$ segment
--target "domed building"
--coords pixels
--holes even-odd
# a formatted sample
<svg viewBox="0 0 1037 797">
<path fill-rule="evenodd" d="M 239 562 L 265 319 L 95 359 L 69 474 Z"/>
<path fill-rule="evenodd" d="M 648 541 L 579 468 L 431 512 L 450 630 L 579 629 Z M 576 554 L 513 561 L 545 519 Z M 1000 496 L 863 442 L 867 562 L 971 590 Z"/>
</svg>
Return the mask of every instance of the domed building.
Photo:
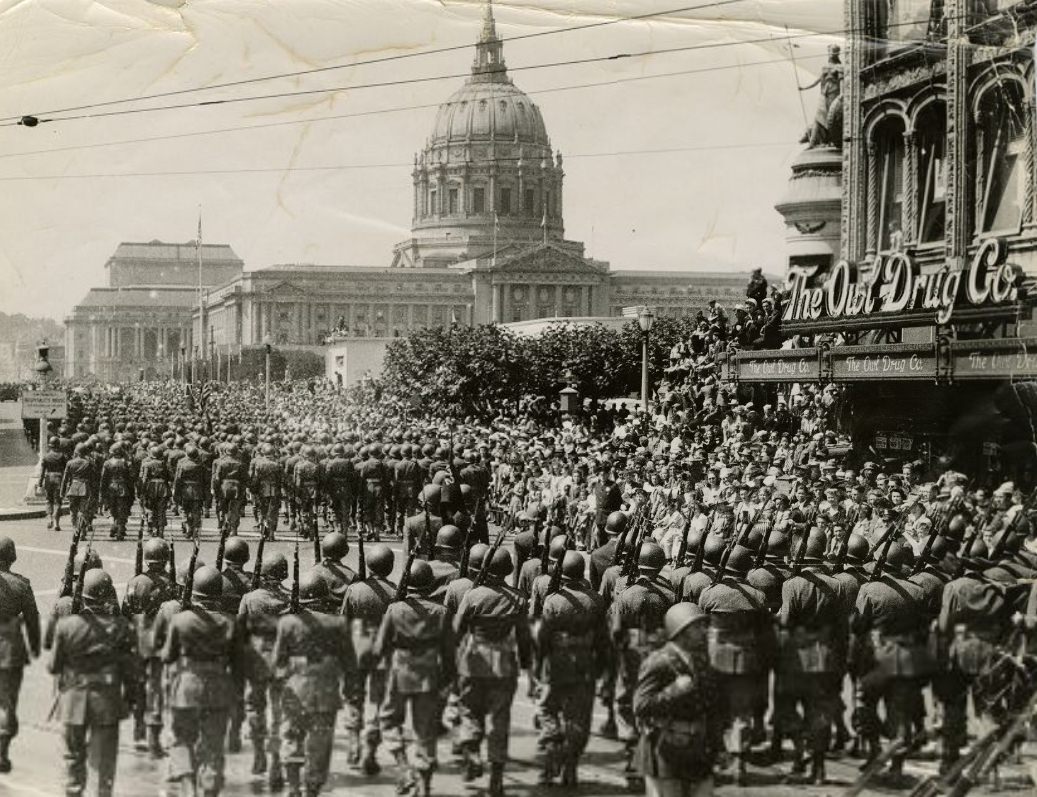
<svg viewBox="0 0 1037 797">
<path fill-rule="evenodd" d="M 555 243 L 577 255 L 582 254 L 582 245 L 565 241 L 562 208 L 563 167 L 561 153 L 554 151 L 539 107 L 509 78 L 491 7 L 488 2 L 470 76 L 463 86 L 438 108 L 430 136 L 414 160 L 412 237 L 395 247 L 393 267 L 441 267 L 493 253 L 499 255 L 519 247 L 545 242 Z"/>
</svg>

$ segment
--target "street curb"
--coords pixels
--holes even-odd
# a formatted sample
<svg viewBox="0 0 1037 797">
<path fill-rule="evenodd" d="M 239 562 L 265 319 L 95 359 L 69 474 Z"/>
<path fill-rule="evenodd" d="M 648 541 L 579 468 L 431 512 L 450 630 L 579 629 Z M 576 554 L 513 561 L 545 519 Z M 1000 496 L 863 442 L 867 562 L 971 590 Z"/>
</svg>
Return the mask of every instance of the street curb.
<svg viewBox="0 0 1037 797">
<path fill-rule="evenodd" d="M 0 521 L 32 519 L 42 518 L 46 517 L 47 511 L 45 507 L 36 508 L 32 507 L 25 507 L 21 508 L 0 508 Z"/>
</svg>

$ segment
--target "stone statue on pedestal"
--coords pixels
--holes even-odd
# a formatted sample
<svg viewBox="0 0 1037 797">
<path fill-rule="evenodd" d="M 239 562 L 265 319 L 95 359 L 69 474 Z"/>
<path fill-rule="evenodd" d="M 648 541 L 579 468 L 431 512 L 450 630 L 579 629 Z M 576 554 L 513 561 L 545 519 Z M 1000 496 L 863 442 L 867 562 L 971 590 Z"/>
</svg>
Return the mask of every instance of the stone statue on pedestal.
<svg viewBox="0 0 1037 797">
<path fill-rule="evenodd" d="M 820 86 L 820 95 L 814 120 L 800 141 L 807 144 L 809 148 L 826 147 L 842 148 L 842 91 L 843 69 L 840 59 L 840 49 L 836 44 L 828 47 L 829 57 L 828 63 L 824 66 L 818 79 L 809 85 L 800 87 L 801 92 Z"/>
</svg>

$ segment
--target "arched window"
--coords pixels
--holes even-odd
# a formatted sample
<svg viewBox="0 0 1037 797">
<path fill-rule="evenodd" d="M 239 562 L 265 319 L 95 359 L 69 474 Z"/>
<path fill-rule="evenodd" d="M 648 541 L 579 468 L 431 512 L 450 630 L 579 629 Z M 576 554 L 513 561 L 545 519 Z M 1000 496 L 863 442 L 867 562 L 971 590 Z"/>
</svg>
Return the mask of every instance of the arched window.
<svg viewBox="0 0 1037 797">
<path fill-rule="evenodd" d="M 932 103 L 919 114 L 915 127 L 915 136 L 917 151 L 916 190 L 918 214 L 918 243 L 926 243 L 943 241 L 945 234 L 946 190 L 946 110 L 943 103 Z"/>
<path fill-rule="evenodd" d="M 1020 227 L 1026 178 L 1024 157 L 1026 130 L 1024 97 L 1022 87 L 1014 81 L 1000 81 L 985 90 L 977 108 L 975 145 L 975 196 L 976 232 L 1012 231 Z"/>
<path fill-rule="evenodd" d="M 903 241 L 904 157 L 904 123 L 900 117 L 892 117 L 878 124 L 873 133 L 873 142 L 869 149 L 874 159 L 869 171 L 875 183 L 869 187 L 873 194 L 875 213 L 873 233 L 876 237 L 872 245 L 880 252 L 898 249 Z"/>
</svg>

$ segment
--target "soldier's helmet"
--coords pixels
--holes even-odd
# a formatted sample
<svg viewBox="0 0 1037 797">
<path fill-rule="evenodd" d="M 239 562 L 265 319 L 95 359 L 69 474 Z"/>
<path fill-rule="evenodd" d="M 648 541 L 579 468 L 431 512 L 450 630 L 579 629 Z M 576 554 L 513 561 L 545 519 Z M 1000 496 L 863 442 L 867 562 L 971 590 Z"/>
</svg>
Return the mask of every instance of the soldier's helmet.
<svg viewBox="0 0 1037 797">
<path fill-rule="evenodd" d="M 702 541 L 702 531 L 698 529 L 689 529 L 687 533 L 687 552 L 694 555 Z"/>
<path fill-rule="evenodd" d="M 924 556 L 923 559 L 928 564 L 939 564 L 944 558 L 955 546 L 954 542 L 942 536 L 937 536 L 933 541 L 931 546 L 927 552 L 923 547 Z"/>
<path fill-rule="evenodd" d="M 779 531 L 772 531 L 768 538 L 768 545 L 767 552 L 769 556 L 781 559 L 785 558 L 789 552 L 790 542 L 788 536 Z"/>
<path fill-rule="evenodd" d="M 188 443 L 184 448 L 186 456 L 193 460 L 197 460 L 199 456 L 198 450 L 196 446 L 192 443 Z"/>
<path fill-rule="evenodd" d="M 400 447 L 400 456 L 403 458 L 407 458 L 411 457 L 412 453 L 412 448 L 410 444 L 405 444 Z"/>
<path fill-rule="evenodd" d="M 708 621 L 708 615 L 694 603 L 682 602 L 669 607 L 664 617 L 664 625 L 668 640 L 674 638 L 692 623 Z"/>
<path fill-rule="evenodd" d="M 436 454 L 436 449 L 434 445 L 430 443 L 427 443 L 421 447 L 421 452 L 424 457 L 432 457 Z"/>
<path fill-rule="evenodd" d="M 722 535 L 714 534 L 710 533 L 707 537 L 704 547 L 704 560 L 708 563 L 714 565 L 719 565 L 721 558 L 726 547 L 726 541 Z"/>
<path fill-rule="evenodd" d="M 436 536 L 435 545 L 436 549 L 443 549 L 451 551 L 457 550 L 461 547 L 463 540 L 463 536 L 461 530 L 455 525 L 449 524 L 441 527 Z"/>
<path fill-rule="evenodd" d="M 609 514 L 606 520 L 605 527 L 606 533 L 610 535 L 616 535 L 620 534 L 625 530 L 628 523 L 628 516 L 623 512 L 618 510 Z"/>
<path fill-rule="evenodd" d="M 388 451 L 388 455 L 390 458 L 399 459 L 401 455 L 401 446 L 397 445 L 391 445 Z"/>
<path fill-rule="evenodd" d="M 972 543 L 967 550 L 962 550 L 959 555 L 965 567 L 971 570 L 984 570 L 991 566 L 990 555 L 989 548 L 983 539 L 977 537 Z"/>
<path fill-rule="evenodd" d="M 440 503 L 441 490 L 438 485 L 431 484 L 424 487 L 421 496 L 423 504 L 427 505 L 430 513 L 434 514 L 438 514 Z"/>
<path fill-rule="evenodd" d="M 227 455 L 232 457 L 236 457 L 239 453 L 239 448 L 237 444 L 233 441 L 225 445 L 225 450 Z"/>
<path fill-rule="evenodd" d="M 752 565 L 753 559 L 751 550 L 741 545 L 735 545 L 730 554 L 726 563 L 725 574 L 738 576 L 742 576 L 748 573 Z"/>
<path fill-rule="evenodd" d="M 846 560 L 855 564 L 862 564 L 867 560 L 870 554 L 870 547 L 867 539 L 860 535 L 856 534 L 851 534 L 847 543 Z"/>
<path fill-rule="evenodd" d="M 550 561 L 557 562 L 562 559 L 566 552 L 567 544 L 566 546 L 567 539 L 563 531 L 561 535 L 555 536 L 551 539 L 548 552 Z"/>
<path fill-rule="evenodd" d="M 332 447 L 331 451 L 333 456 L 338 457 L 344 456 L 345 452 L 345 446 L 341 443 L 335 443 Z"/>
<path fill-rule="evenodd" d="M 195 572 L 192 587 L 192 596 L 199 598 L 217 598 L 222 596 L 223 580 L 221 574 L 215 567 L 209 566 L 202 566 Z"/>
<path fill-rule="evenodd" d="M 276 579 L 279 581 L 286 579 L 288 575 L 288 563 L 285 555 L 279 552 L 276 552 L 269 555 L 265 556 L 261 566 L 261 577 L 266 578 Z"/>
<path fill-rule="evenodd" d="M 431 567 L 426 561 L 419 559 L 415 559 L 411 564 L 409 572 L 408 589 L 413 592 L 422 593 L 431 589 L 433 585 L 433 573 Z"/>
<path fill-rule="evenodd" d="M 86 570 L 89 571 L 95 569 L 99 569 L 103 568 L 103 563 L 100 556 L 97 551 L 91 548 L 87 551 L 82 551 L 77 554 L 74 560 L 74 574 L 78 574 L 83 567 L 84 558 L 86 560 Z"/>
<path fill-rule="evenodd" d="M 663 550 L 657 543 L 650 541 L 646 541 L 641 547 L 640 553 L 637 564 L 638 569 L 641 573 L 654 574 L 659 572 L 665 564 L 666 558 Z"/>
<path fill-rule="evenodd" d="M 300 451 L 301 456 L 308 459 L 312 458 L 314 455 L 314 451 L 311 445 L 304 445 Z"/>
<path fill-rule="evenodd" d="M 803 553 L 802 559 L 804 564 L 809 565 L 821 565 L 827 545 L 827 540 L 825 534 L 814 529 L 801 544 L 805 544 L 806 547 Z"/>
<path fill-rule="evenodd" d="M 317 603 L 328 599 L 330 593 L 330 589 L 326 580 L 317 572 L 311 570 L 301 575 L 299 583 L 299 596 L 300 602 L 307 604 Z"/>
<path fill-rule="evenodd" d="M 909 545 L 894 541 L 890 546 L 886 561 L 886 568 L 888 572 L 897 572 L 909 566 L 913 563 L 914 557 L 913 552 Z"/>
<path fill-rule="evenodd" d="M 261 453 L 263 456 L 268 458 L 274 456 L 274 446 L 270 443 L 264 443 L 261 449 Z"/>
<path fill-rule="evenodd" d="M 74 457 L 83 457 L 87 454 L 88 450 L 88 446 L 84 443 L 80 443 L 75 446 L 74 453 Z"/>
<path fill-rule="evenodd" d="M 17 558 L 15 543 L 10 537 L 4 536 L 0 536 L 0 563 L 9 565 L 15 562 Z"/>
<path fill-rule="evenodd" d="M 60 444 L 60 440 L 58 436 L 51 436 L 48 441 L 49 447 L 54 448 L 58 447 Z"/>
<path fill-rule="evenodd" d="M 93 605 L 100 604 L 111 600 L 116 597 L 116 592 L 110 575 L 98 567 L 87 571 L 84 576 L 82 593 L 83 601 L 88 604 Z"/>
<path fill-rule="evenodd" d="M 243 564 L 249 561 L 250 555 L 248 544 L 238 536 L 234 536 L 227 540 L 224 552 L 224 559 L 229 562 L 236 564 Z"/>
<path fill-rule="evenodd" d="M 383 451 L 382 447 L 380 443 L 371 443 L 369 450 L 369 456 L 380 459 L 383 457 Z"/>
<path fill-rule="evenodd" d="M 375 544 L 366 551 L 366 563 L 369 570 L 379 577 L 386 578 L 392 571 L 394 564 L 394 553 L 386 544 Z"/>
<path fill-rule="evenodd" d="M 321 550 L 324 557 L 334 560 L 339 560 L 347 554 L 349 549 L 347 538 L 339 532 L 331 532 L 325 536 L 321 544 Z"/>
<path fill-rule="evenodd" d="M 468 565 L 470 571 L 478 572 L 482 569 L 486 556 L 490 549 L 489 545 L 482 543 L 477 543 L 471 547 L 469 554 Z"/>
<path fill-rule="evenodd" d="M 114 442 L 109 448 L 109 455 L 113 457 L 121 457 L 123 453 L 123 446 L 121 442 Z"/>
<path fill-rule="evenodd" d="M 561 566 L 563 579 L 571 581 L 582 579 L 584 575 L 585 567 L 585 561 L 583 556 L 578 551 L 570 550 L 565 553 Z"/>
<path fill-rule="evenodd" d="M 161 564 L 167 562 L 169 557 L 169 547 L 165 540 L 156 538 L 152 538 L 145 542 L 143 549 L 143 558 L 146 563 L 157 563 Z"/>
<path fill-rule="evenodd" d="M 182 559 L 177 565 L 176 572 L 176 583 L 181 586 L 186 586 L 190 563 L 190 558 Z M 198 570 L 205 566 L 203 561 L 197 560 L 194 567 L 194 573 L 197 574 Z"/>
<path fill-rule="evenodd" d="M 148 451 L 149 455 L 153 458 L 159 458 L 161 454 L 161 450 L 160 446 L 156 445 L 152 445 Z"/>
<path fill-rule="evenodd" d="M 498 548 L 494 553 L 490 562 L 489 568 L 489 572 L 494 575 L 502 578 L 508 576 L 513 571 L 513 563 L 510 553 L 502 548 Z"/>
<path fill-rule="evenodd" d="M 436 472 L 432 477 L 431 481 L 431 485 L 441 488 L 446 484 L 447 484 L 450 478 L 450 474 L 448 470 L 442 469 Z"/>
<path fill-rule="evenodd" d="M 959 512 L 952 517 L 947 526 L 945 534 L 948 537 L 959 542 L 963 540 L 965 534 L 968 526 L 969 520 L 967 515 Z"/>
</svg>

